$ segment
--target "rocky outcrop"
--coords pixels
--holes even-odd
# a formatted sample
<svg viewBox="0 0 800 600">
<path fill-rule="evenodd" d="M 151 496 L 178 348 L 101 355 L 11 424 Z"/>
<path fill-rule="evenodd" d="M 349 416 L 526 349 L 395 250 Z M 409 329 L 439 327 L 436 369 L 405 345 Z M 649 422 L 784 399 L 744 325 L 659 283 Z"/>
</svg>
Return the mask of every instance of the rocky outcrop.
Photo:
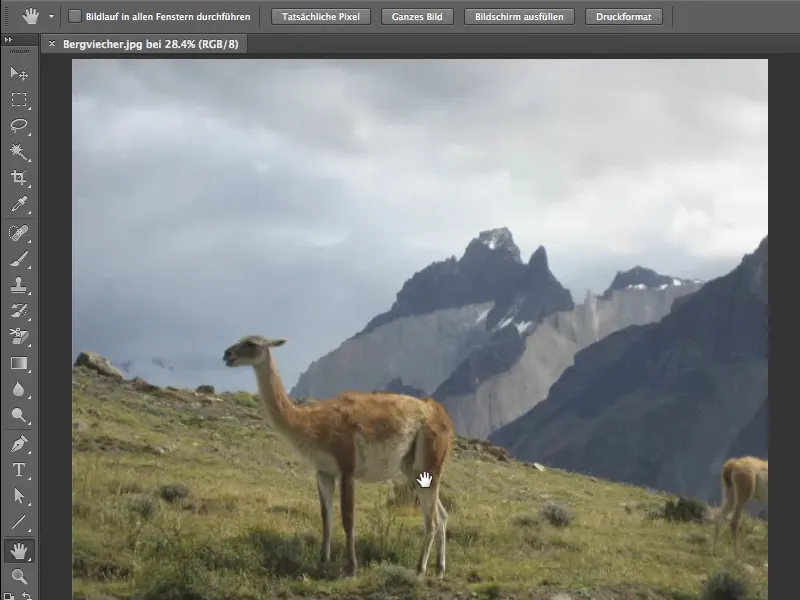
<svg viewBox="0 0 800 600">
<path fill-rule="evenodd" d="M 114 366 L 104 357 L 96 353 L 87 351 L 80 352 L 75 361 L 74 366 L 79 367 L 84 367 L 95 371 L 104 376 L 120 379 L 124 379 L 122 372 Z"/>
</svg>

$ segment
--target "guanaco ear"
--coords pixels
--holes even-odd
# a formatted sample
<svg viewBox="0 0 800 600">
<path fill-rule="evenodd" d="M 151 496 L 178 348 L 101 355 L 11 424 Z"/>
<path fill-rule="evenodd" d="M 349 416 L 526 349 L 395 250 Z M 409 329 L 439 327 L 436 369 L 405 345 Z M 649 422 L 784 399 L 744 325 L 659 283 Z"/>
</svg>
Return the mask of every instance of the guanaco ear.
<svg viewBox="0 0 800 600">
<path fill-rule="evenodd" d="M 265 345 L 269 347 L 277 347 L 281 346 L 286 343 L 287 339 L 270 339 L 266 340 Z"/>
</svg>

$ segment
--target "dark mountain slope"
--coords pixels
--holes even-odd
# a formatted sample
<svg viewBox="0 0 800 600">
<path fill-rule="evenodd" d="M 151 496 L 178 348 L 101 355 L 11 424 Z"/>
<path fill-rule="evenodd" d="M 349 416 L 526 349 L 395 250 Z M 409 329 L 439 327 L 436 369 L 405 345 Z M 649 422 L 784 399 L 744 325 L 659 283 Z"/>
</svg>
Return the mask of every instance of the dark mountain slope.
<svg viewBox="0 0 800 600">
<path fill-rule="evenodd" d="M 557 383 L 553 385 L 547 399 L 515 421 L 496 431 L 489 440 L 510 449 L 515 456 L 601 476 L 710 499 L 718 493 L 718 471 L 732 449 L 748 447 L 749 453 L 766 457 L 766 413 L 767 381 L 768 243 L 766 237 L 755 252 L 745 257 L 739 266 L 727 275 L 712 281 L 684 300 L 658 323 L 622 330 L 581 351 Z"/>
<path fill-rule="evenodd" d="M 624 287 L 599 296 L 588 294 L 584 302 L 569 310 L 552 313 L 536 322 L 512 313 L 513 317 L 506 317 L 498 324 L 489 340 L 470 354 L 433 393 L 449 411 L 459 434 L 483 438 L 518 418 L 546 398 L 552 384 L 572 365 L 577 352 L 621 329 L 657 322 L 668 313 L 676 298 L 692 294 L 702 286 L 702 282 L 681 280 L 645 271 L 657 277 L 654 285 L 629 277 Z"/>
</svg>

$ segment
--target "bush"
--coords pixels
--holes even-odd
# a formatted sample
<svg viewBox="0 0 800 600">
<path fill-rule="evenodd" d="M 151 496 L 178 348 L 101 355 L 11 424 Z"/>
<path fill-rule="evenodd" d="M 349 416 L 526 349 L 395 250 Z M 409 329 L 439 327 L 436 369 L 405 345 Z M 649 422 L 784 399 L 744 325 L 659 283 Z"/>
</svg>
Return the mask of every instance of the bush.
<svg viewBox="0 0 800 600">
<path fill-rule="evenodd" d="M 174 502 L 181 499 L 187 498 L 189 495 L 189 490 L 184 484 L 167 484 L 169 485 L 164 485 L 159 488 L 159 494 L 162 499 L 167 502 Z"/>
<path fill-rule="evenodd" d="M 665 504 L 663 513 L 664 519 L 670 522 L 699 523 L 704 523 L 707 519 L 707 508 L 705 504 L 699 501 L 683 497 L 680 497 L 677 501 L 670 499 Z"/>
<path fill-rule="evenodd" d="M 703 600 L 747 600 L 750 596 L 750 588 L 748 579 L 743 573 L 726 570 L 714 574 L 706 583 L 702 596 Z"/>
<path fill-rule="evenodd" d="M 555 503 L 549 503 L 544 506 L 541 512 L 541 517 L 552 525 L 559 528 L 567 527 L 573 520 L 573 515 L 566 509 Z"/>
<path fill-rule="evenodd" d="M 127 506 L 129 510 L 144 519 L 148 519 L 155 515 L 159 508 L 159 499 L 153 496 L 145 494 L 136 494 L 128 497 L 127 502 Z"/>
</svg>

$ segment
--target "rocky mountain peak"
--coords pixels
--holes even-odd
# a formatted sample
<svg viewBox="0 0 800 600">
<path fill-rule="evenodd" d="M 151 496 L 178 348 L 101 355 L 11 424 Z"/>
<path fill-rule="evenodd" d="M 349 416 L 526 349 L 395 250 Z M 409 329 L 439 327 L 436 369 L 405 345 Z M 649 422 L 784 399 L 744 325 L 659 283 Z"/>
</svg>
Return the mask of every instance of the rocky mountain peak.
<svg viewBox="0 0 800 600">
<path fill-rule="evenodd" d="M 548 256 L 545 247 L 540 245 L 534 252 L 531 256 L 528 262 L 529 268 L 540 268 L 549 270 Z"/>
<path fill-rule="evenodd" d="M 509 229 L 504 227 L 481 231 L 468 245 L 460 262 L 467 263 L 478 258 L 489 255 L 499 258 L 510 259 L 517 263 L 521 263 L 521 253 L 519 248 L 514 241 L 513 237 Z"/>
<path fill-rule="evenodd" d="M 525 267 L 521 259 L 521 254 L 508 228 L 502 227 L 483 231 L 470 241 L 461 259 L 451 258 L 433 263 L 411 276 L 402 286 L 391 309 L 375 317 L 359 335 L 367 333 L 384 324 L 398 318 L 428 314 L 438 310 L 496 301 L 498 297 L 505 297 L 516 286 Z"/>
<path fill-rule="evenodd" d="M 744 256 L 740 266 L 742 273 L 742 277 L 746 279 L 746 284 L 751 292 L 766 303 L 768 303 L 768 240 L 766 236 L 753 252 Z"/>
<path fill-rule="evenodd" d="M 669 286 L 680 286 L 695 283 L 703 283 L 698 280 L 687 280 L 667 275 L 662 275 L 651 269 L 641 266 L 636 266 L 631 269 L 626 271 L 618 271 L 608 289 L 604 292 L 603 297 L 609 297 L 613 291 L 631 289 L 665 289 Z"/>
</svg>

